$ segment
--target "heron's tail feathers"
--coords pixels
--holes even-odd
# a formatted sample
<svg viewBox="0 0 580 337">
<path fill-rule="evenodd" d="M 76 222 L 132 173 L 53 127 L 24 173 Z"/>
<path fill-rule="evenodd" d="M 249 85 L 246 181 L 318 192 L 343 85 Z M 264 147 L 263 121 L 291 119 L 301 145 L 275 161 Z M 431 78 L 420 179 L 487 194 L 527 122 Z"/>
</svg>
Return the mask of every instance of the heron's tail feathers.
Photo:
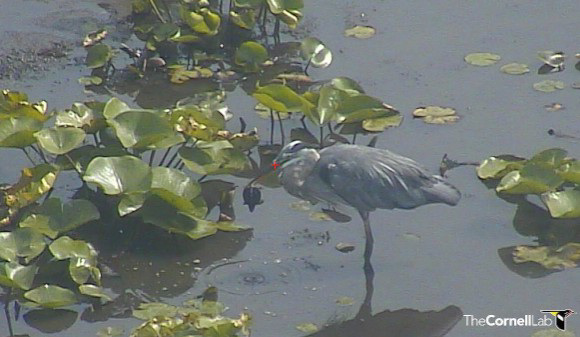
<svg viewBox="0 0 580 337">
<path fill-rule="evenodd" d="M 423 190 L 428 201 L 434 203 L 444 203 L 453 206 L 457 204 L 461 198 L 461 192 L 457 188 L 446 181 L 440 176 L 432 176 L 434 183 L 433 185 L 428 187 L 426 186 L 422 187 Z"/>
</svg>

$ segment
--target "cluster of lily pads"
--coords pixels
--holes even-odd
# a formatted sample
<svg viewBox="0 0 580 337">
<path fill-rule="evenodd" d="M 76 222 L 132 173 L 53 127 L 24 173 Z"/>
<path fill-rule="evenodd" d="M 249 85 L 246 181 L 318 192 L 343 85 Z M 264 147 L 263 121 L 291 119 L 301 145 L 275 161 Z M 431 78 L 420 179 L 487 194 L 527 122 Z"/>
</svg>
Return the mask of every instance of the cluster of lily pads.
<svg viewBox="0 0 580 337">
<path fill-rule="evenodd" d="M 555 148 L 542 151 L 528 159 L 510 155 L 493 156 L 483 161 L 477 168 L 477 174 L 480 179 L 497 182 L 495 189 L 500 195 L 525 196 L 527 201 L 533 201 L 530 197 L 534 195 L 538 195 L 552 217 L 556 219 L 580 219 L 580 161 L 569 156 L 564 149 Z M 580 262 L 580 241 L 572 236 L 562 245 L 533 247 L 529 246 L 516 246 L 513 251 L 513 258 L 515 263 L 533 262 L 537 263 L 548 269 L 559 270 L 576 267 Z"/>
</svg>

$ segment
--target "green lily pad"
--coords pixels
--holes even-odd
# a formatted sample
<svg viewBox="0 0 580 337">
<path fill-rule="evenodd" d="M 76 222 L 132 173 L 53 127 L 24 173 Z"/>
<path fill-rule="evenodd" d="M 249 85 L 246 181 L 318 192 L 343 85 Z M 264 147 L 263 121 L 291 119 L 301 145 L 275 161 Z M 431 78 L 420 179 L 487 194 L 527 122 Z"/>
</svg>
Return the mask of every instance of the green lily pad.
<svg viewBox="0 0 580 337">
<path fill-rule="evenodd" d="M 516 75 L 521 75 L 529 72 L 530 71 L 527 65 L 526 64 L 516 63 L 508 63 L 510 64 L 503 65 L 499 70 L 507 74 Z"/>
<path fill-rule="evenodd" d="M 344 296 L 340 296 L 336 301 L 337 304 L 341 306 L 350 306 L 354 304 L 354 300 L 352 297 Z"/>
<path fill-rule="evenodd" d="M 54 241 L 53 241 L 49 247 L 49 249 L 55 258 L 59 260 L 67 259 L 75 257 L 78 257 L 86 259 L 94 259 L 97 255 L 96 251 L 92 245 L 82 240 L 74 240 L 67 236 L 63 236 Z"/>
<path fill-rule="evenodd" d="M 362 94 L 361 95 L 351 96 L 345 98 L 340 101 L 338 108 L 336 111 L 338 122 L 342 124 L 354 123 L 361 122 L 365 120 L 394 116 L 400 113 L 392 107 L 385 104 L 381 101 L 373 97 Z"/>
<path fill-rule="evenodd" d="M 147 193 L 143 192 L 137 192 L 135 193 L 128 193 L 124 194 L 118 205 L 118 213 L 120 216 L 124 216 L 134 212 L 140 209 L 143 205 L 147 197 Z"/>
<path fill-rule="evenodd" d="M 480 179 L 497 179 L 502 177 L 512 171 L 517 170 L 522 168 L 525 162 L 524 158 L 519 158 L 512 156 L 493 156 L 489 158 L 484 160 L 476 169 L 477 174 Z"/>
<path fill-rule="evenodd" d="M 445 124 L 452 123 L 456 122 L 459 118 L 456 114 L 455 109 L 436 106 L 428 106 L 424 107 L 420 107 L 413 111 L 413 117 L 421 117 L 425 123 L 436 124 Z"/>
<path fill-rule="evenodd" d="M 337 77 L 330 81 L 331 86 L 335 88 L 343 91 L 350 95 L 364 94 L 365 92 L 363 88 L 361 87 L 359 83 L 352 79 L 347 77 Z"/>
<path fill-rule="evenodd" d="M 83 284 L 79 285 L 79 291 L 81 294 L 93 297 L 100 298 L 102 303 L 104 303 L 112 301 L 111 297 L 107 295 L 102 287 L 97 286 L 90 284 Z"/>
<path fill-rule="evenodd" d="M 55 125 L 58 127 L 76 128 L 80 128 L 89 127 L 95 124 L 97 119 L 92 109 L 84 104 L 80 103 L 74 103 L 71 110 L 58 111 L 56 114 L 56 118 Z"/>
<path fill-rule="evenodd" d="M 220 16 L 216 13 L 207 8 L 201 8 L 196 11 L 191 11 L 187 10 L 185 6 L 180 6 L 180 15 L 183 21 L 194 31 L 198 33 L 207 35 L 212 36 L 217 34 L 220 26 L 221 20 Z"/>
<path fill-rule="evenodd" d="M 32 144 L 36 143 L 36 139 L 34 135 L 37 131 L 42 129 L 43 123 L 34 118 L 26 117 L 9 117 L 11 118 L 0 119 L 0 147 L 24 148 Z"/>
<path fill-rule="evenodd" d="M 252 7 L 247 9 L 239 9 L 235 11 L 230 11 L 230 18 L 233 23 L 240 27 L 244 29 L 251 30 L 255 27 L 256 21 L 256 11 Z"/>
<path fill-rule="evenodd" d="M 179 150 L 179 155 L 188 169 L 196 173 L 205 175 L 208 174 L 216 174 L 233 173 L 243 171 L 250 166 L 247 156 L 237 149 L 227 140 L 208 142 L 198 141 L 195 147 L 184 147 Z"/>
<path fill-rule="evenodd" d="M 109 124 L 114 128 L 117 136 L 124 147 L 129 148 L 131 147 L 141 149 L 147 148 L 154 149 L 171 147 L 184 141 L 183 136 L 176 132 L 170 124 L 168 120 L 152 112 L 130 110 L 124 112 L 109 120 Z"/>
<path fill-rule="evenodd" d="M 362 128 L 370 132 L 381 132 L 390 127 L 398 127 L 402 122 L 404 116 L 398 115 L 394 115 L 396 116 L 383 117 L 371 119 L 364 120 L 362 123 Z"/>
<path fill-rule="evenodd" d="M 19 224 L 20 227 L 27 227 L 32 228 L 54 240 L 60 234 L 76 228 L 90 221 L 99 219 L 100 215 L 96 207 L 90 201 L 81 199 L 73 200 L 66 204 L 62 204 L 59 198 L 49 198 L 31 214 L 22 220 Z"/>
<path fill-rule="evenodd" d="M 38 270 L 38 267 L 34 265 L 26 266 L 21 265 L 15 262 L 0 262 L 0 285 L 27 290 L 29 290 L 32 285 L 35 276 Z"/>
<path fill-rule="evenodd" d="M 361 39 L 366 39 L 370 38 L 375 35 L 376 31 L 374 27 L 369 26 L 365 26 L 357 25 L 353 27 L 345 30 L 344 35 L 347 37 L 353 37 Z"/>
<path fill-rule="evenodd" d="M 337 114 L 337 110 L 341 102 L 347 98 L 348 94 L 341 90 L 334 87 L 330 85 L 324 85 L 320 90 L 318 101 L 317 109 L 311 113 L 306 115 L 317 125 L 321 126 L 333 120 Z"/>
<path fill-rule="evenodd" d="M 179 27 L 173 23 L 169 22 L 165 23 L 162 23 L 158 24 L 153 28 L 151 32 L 154 39 L 158 42 L 166 41 L 179 32 Z"/>
<path fill-rule="evenodd" d="M 290 112 L 283 112 L 277 111 L 275 112 L 261 103 L 257 103 L 255 107 L 255 110 L 259 117 L 265 119 L 269 119 L 273 117 L 274 120 L 279 120 L 279 119 L 283 120 L 288 119 L 292 116 Z"/>
<path fill-rule="evenodd" d="M 521 170 L 511 171 L 502 178 L 496 189 L 497 192 L 500 192 L 512 194 L 539 194 L 554 190 L 561 185 L 565 181 L 553 170 L 532 162 L 532 163 L 525 164 Z"/>
<path fill-rule="evenodd" d="M 87 53 L 86 62 L 87 67 L 93 69 L 102 67 L 108 64 L 108 62 L 113 58 L 113 52 L 111 47 L 107 45 L 103 44 L 97 44 L 87 49 Z"/>
<path fill-rule="evenodd" d="M 580 243 L 568 243 L 560 247 L 555 247 L 541 246 L 537 247 L 525 246 L 516 246 L 513 253 L 514 257 L 514 262 L 518 263 L 531 262 L 537 263 L 548 269 L 562 270 L 577 267 L 580 260 Z"/>
<path fill-rule="evenodd" d="M 48 308 L 54 308 L 65 307 L 76 303 L 77 299 L 73 291 L 58 286 L 45 284 L 32 290 L 26 292 L 24 295 L 25 298 L 43 307 Z"/>
<path fill-rule="evenodd" d="M 150 190 L 152 177 L 151 168 L 140 159 L 130 156 L 123 156 L 121 157 L 98 157 L 93 159 L 89 164 L 83 178 L 84 181 L 97 184 L 103 189 L 105 194 L 114 195 L 123 193 L 140 192 L 145 192 Z"/>
<path fill-rule="evenodd" d="M 270 84 L 265 86 L 264 86 L 257 89 L 252 96 L 265 106 L 273 110 L 281 112 L 297 112 L 301 111 L 304 104 L 304 99 L 288 86 L 280 84 Z"/>
<path fill-rule="evenodd" d="M 91 277 L 99 286 L 101 283 L 101 273 L 97 266 L 96 258 L 89 259 L 77 257 L 71 257 L 69 263 L 69 273 L 74 282 L 80 285 L 87 283 Z"/>
<path fill-rule="evenodd" d="M 314 333 L 318 331 L 318 327 L 315 324 L 311 323 L 301 323 L 297 325 L 296 324 L 296 329 L 302 332 L 310 334 Z"/>
<path fill-rule="evenodd" d="M 18 257 L 24 257 L 26 263 L 28 263 L 43 252 L 46 246 L 43 235 L 39 232 L 30 228 L 17 228 L 9 232 L 0 232 L 0 258 L 10 262 L 18 262 Z"/>
<path fill-rule="evenodd" d="M 247 151 L 253 148 L 258 145 L 260 139 L 258 133 L 254 131 L 243 133 L 237 133 L 230 136 L 228 140 L 233 146 L 235 148 L 241 151 Z"/>
<path fill-rule="evenodd" d="M 48 164 L 41 164 L 31 168 L 23 168 L 19 181 L 5 191 L 5 204 L 14 212 L 22 208 L 31 204 L 37 200 L 51 189 L 55 181 L 58 174 L 58 170 L 55 166 Z"/>
<path fill-rule="evenodd" d="M 501 60 L 501 56 L 496 54 L 490 53 L 473 53 L 466 55 L 464 59 L 468 63 L 472 65 L 479 66 L 489 66 L 494 64 Z"/>
<path fill-rule="evenodd" d="M 107 119 L 112 119 L 114 118 L 118 115 L 126 111 L 131 110 L 131 109 L 128 105 L 117 98 L 111 98 L 106 104 L 103 110 L 103 116 Z"/>
<path fill-rule="evenodd" d="M 234 61 L 237 65 L 243 67 L 244 71 L 251 72 L 256 72 L 260 70 L 263 63 L 268 60 L 268 52 L 265 47 L 261 44 L 253 41 L 246 41 L 240 45 L 236 51 Z"/>
<path fill-rule="evenodd" d="M 100 85 L 103 83 L 103 79 L 101 77 L 95 76 L 83 76 L 78 79 L 78 83 L 85 86 L 94 85 Z"/>
<path fill-rule="evenodd" d="M 567 181 L 572 182 L 578 184 L 580 184 L 580 161 L 575 160 L 573 161 L 565 164 L 559 167 L 557 171 L 558 174 Z"/>
<path fill-rule="evenodd" d="M 43 149 L 51 153 L 60 155 L 68 152 L 80 145 L 84 141 L 86 134 L 82 129 L 67 127 L 55 127 L 57 128 L 44 129 L 34 134 Z"/>
<path fill-rule="evenodd" d="M 309 61 L 312 66 L 319 68 L 326 68 L 331 64 L 332 60 L 332 52 L 319 39 L 312 37 L 308 37 L 301 41 L 301 55 L 303 59 Z"/>
<path fill-rule="evenodd" d="M 138 308 L 132 311 L 133 317 L 146 321 L 152 319 L 156 317 L 175 317 L 178 313 L 178 308 L 172 305 L 167 304 L 158 302 L 154 302 L 150 303 L 141 303 Z"/>
<path fill-rule="evenodd" d="M 315 221 L 331 221 L 332 219 L 330 215 L 324 212 L 311 212 L 309 215 L 310 220 Z"/>
<path fill-rule="evenodd" d="M 544 80 L 533 84 L 533 88 L 538 91 L 545 92 L 552 92 L 558 90 L 564 89 L 566 84 L 562 81 L 556 80 Z"/>
<path fill-rule="evenodd" d="M 184 66 L 170 66 L 170 83 L 180 84 L 184 83 L 192 79 L 198 79 L 211 78 L 214 74 L 212 70 L 208 68 L 204 68 L 197 66 L 190 70 L 189 70 Z"/>
<path fill-rule="evenodd" d="M 557 218 L 575 218 L 580 217 L 580 189 L 576 189 L 572 190 L 568 190 L 556 192 L 549 192 L 542 195 L 542 199 L 548 208 L 552 217 Z"/>
<path fill-rule="evenodd" d="M 566 160 L 567 156 L 567 151 L 559 148 L 553 148 L 551 149 L 543 150 L 532 157 L 529 161 L 537 164 L 543 166 L 550 168 L 557 168 L 564 164 Z"/>
</svg>

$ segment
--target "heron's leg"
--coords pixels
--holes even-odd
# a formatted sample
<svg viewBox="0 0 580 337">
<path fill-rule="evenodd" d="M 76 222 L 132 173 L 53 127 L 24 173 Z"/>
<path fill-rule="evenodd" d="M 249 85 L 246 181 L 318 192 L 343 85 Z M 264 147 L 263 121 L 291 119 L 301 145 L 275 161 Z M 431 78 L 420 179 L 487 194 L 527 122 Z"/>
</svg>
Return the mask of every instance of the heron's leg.
<svg viewBox="0 0 580 337">
<path fill-rule="evenodd" d="M 364 301 L 359 312 L 359 315 L 371 317 L 370 316 L 372 313 L 371 303 L 374 290 L 373 282 L 374 280 L 374 270 L 371 263 L 371 257 L 373 249 L 374 241 L 372 230 L 370 224 L 369 216 L 369 212 L 363 211 L 358 211 L 362 219 L 364 224 L 366 241 L 365 245 L 364 258 L 364 265 L 363 269 L 365 274 L 365 283 L 366 293 Z"/>
</svg>

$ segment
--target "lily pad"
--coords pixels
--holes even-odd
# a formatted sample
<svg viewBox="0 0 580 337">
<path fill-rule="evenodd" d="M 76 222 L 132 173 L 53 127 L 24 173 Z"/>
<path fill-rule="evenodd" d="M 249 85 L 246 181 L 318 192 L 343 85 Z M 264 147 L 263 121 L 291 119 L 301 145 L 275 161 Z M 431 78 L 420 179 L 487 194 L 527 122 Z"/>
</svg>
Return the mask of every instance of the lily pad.
<svg viewBox="0 0 580 337">
<path fill-rule="evenodd" d="M 220 16 L 216 13 L 207 8 L 201 8 L 196 11 L 191 11 L 187 10 L 185 6 L 180 6 L 180 15 L 183 21 L 195 32 L 207 35 L 212 36 L 217 34 L 220 26 L 221 20 Z"/>
<path fill-rule="evenodd" d="M 78 79 L 78 83 L 85 86 L 94 85 L 100 85 L 103 83 L 103 79 L 101 77 L 95 76 L 83 76 Z"/>
<path fill-rule="evenodd" d="M 18 182 L 5 191 L 5 204 L 14 212 L 26 206 L 31 204 L 37 200 L 51 189 L 55 181 L 58 174 L 58 170 L 55 166 L 48 164 L 41 164 L 31 168 L 25 168 L 22 170 L 21 177 Z"/>
<path fill-rule="evenodd" d="M 113 52 L 111 47 L 107 45 L 103 44 L 97 44 L 87 49 L 87 53 L 86 62 L 87 67 L 93 69 L 102 67 L 108 64 L 108 62 L 113 58 Z"/>
<path fill-rule="evenodd" d="M 60 234 L 76 228 L 90 221 L 99 219 L 100 215 L 96 207 L 90 201 L 81 199 L 73 200 L 66 204 L 62 204 L 59 198 L 49 198 L 38 208 L 31 214 L 22 220 L 19 224 L 20 227 L 26 227 L 33 228 L 54 240 Z"/>
<path fill-rule="evenodd" d="M 58 286 L 45 284 L 32 290 L 26 292 L 24 295 L 25 298 L 37 304 L 42 307 L 49 308 L 54 308 L 65 307 L 73 304 L 77 302 L 77 299 L 73 291 Z"/>
<path fill-rule="evenodd" d="M 561 247 L 555 247 L 541 246 L 537 247 L 525 246 L 517 246 L 514 250 L 514 262 L 518 263 L 531 262 L 537 263 L 548 269 L 562 270 L 577 267 L 580 260 L 580 243 L 568 243 Z"/>
<path fill-rule="evenodd" d="M 0 147 L 24 148 L 32 144 L 36 143 L 35 133 L 42 128 L 43 124 L 42 122 L 30 117 L 9 117 L 11 118 L 0 119 Z"/>
<path fill-rule="evenodd" d="M 436 106 L 427 106 L 425 107 L 420 107 L 413 111 L 413 116 L 417 117 L 421 117 L 425 123 L 436 124 L 443 124 L 452 123 L 456 122 L 459 118 L 456 114 L 455 109 Z"/>
<path fill-rule="evenodd" d="M 554 148 L 550 149 L 544 150 L 534 155 L 529 161 L 550 168 L 558 168 L 562 165 L 567 161 L 567 151 L 560 148 Z"/>
<path fill-rule="evenodd" d="M 274 112 L 270 109 L 261 103 L 259 103 L 255 106 L 255 110 L 259 117 L 265 119 L 269 119 L 273 118 L 275 120 L 279 120 L 279 119 L 283 120 L 288 119 L 292 116 L 290 112 L 282 112 L 278 111 Z"/>
<path fill-rule="evenodd" d="M 90 284 L 82 284 L 80 285 L 79 286 L 79 292 L 82 294 L 93 297 L 99 298 L 101 299 L 101 303 L 104 303 L 112 301 L 111 297 L 105 293 L 103 288 L 101 287 Z"/>
<path fill-rule="evenodd" d="M 354 300 L 352 297 L 344 296 L 340 296 L 336 301 L 337 304 L 341 306 L 350 306 L 354 304 Z"/>
<path fill-rule="evenodd" d="M 331 64 L 332 60 L 332 52 L 319 39 L 312 37 L 306 37 L 301 43 L 301 55 L 303 59 L 308 61 L 313 66 L 319 68 L 326 68 Z"/>
<path fill-rule="evenodd" d="M 171 66 L 170 69 L 170 83 L 180 84 L 184 83 L 192 79 L 198 79 L 211 78 L 214 74 L 212 70 L 208 68 L 205 68 L 197 66 L 190 70 L 189 70 L 184 66 Z"/>
<path fill-rule="evenodd" d="M 230 11 L 230 17 L 231 21 L 239 27 L 249 30 L 253 29 L 256 23 L 256 12 L 252 7 L 247 9 L 239 9 L 235 11 L 234 10 Z"/>
<path fill-rule="evenodd" d="M 575 218 L 580 217 L 580 189 L 575 189 L 573 190 L 568 190 L 556 192 L 552 192 L 546 193 L 542 195 L 542 200 L 548 208 L 552 217 L 557 218 Z"/>
<path fill-rule="evenodd" d="M 314 333 L 318 331 L 318 327 L 315 324 L 311 323 L 302 323 L 297 325 L 296 324 L 296 329 L 300 331 L 305 333 L 310 334 Z"/>
<path fill-rule="evenodd" d="M 150 167 L 140 159 L 130 156 L 123 156 L 121 157 L 97 157 L 90 162 L 83 177 L 83 181 L 94 183 L 98 185 L 103 189 L 105 194 L 114 195 L 123 193 L 140 192 L 148 192 L 151 186 L 152 175 Z"/>
<path fill-rule="evenodd" d="M 82 129 L 67 127 L 55 127 L 57 128 L 44 129 L 34 134 L 43 149 L 53 154 L 57 154 L 58 155 L 67 153 L 78 146 L 84 141 L 86 134 Z"/>
<path fill-rule="evenodd" d="M 483 52 L 485 53 L 473 53 L 466 55 L 464 59 L 468 63 L 472 65 L 479 66 L 489 66 L 494 64 L 501 60 L 501 56 L 496 54 L 491 53 L 487 53 Z"/>
<path fill-rule="evenodd" d="M 283 112 L 297 112 L 301 111 L 304 104 L 304 99 L 288 86 L 280 84 L 270 84 L 259 88 L 254 92 L 252 96 L 265 106 L 273 110 Z"/>
<path fill-rule="evenodd" d="M 67 236 L 63 236 L 54 241 L 53 241 L 49 247 L 49 249 L 55 258 L 59 260 L 67 259 L 75 257 L 83 258 L 88 259 L 92 259 L 96 257 L 97 253 L 92 245 L 82 240 L 74 240 Z"/>
<path fill-rule="evenodd" d="M 132 147 L 142 149 L 146 148 L 151 149 L 165 148 L 173 146 L 182 142 L 185 140 L 182 135 L 176 132 L 170 124 L 168 119 L 164 118 L 153 112 L 129 110 L 117 115 L 113 119 L 109 119 L 109 123 L 115 130 L 117 136 L 124 147 L 128 148 Z"/>
<path fill-rule="evenodd" d="M 251 72 L 256 72 L 260 70 L 262 65 L 268 58 L 268 52 L 265 47 L 261 44 L 253 41 L 247 41 L 242 43 L 236 51 L 234 61 L 237 65 L 243 67 L 244 71 Z"/>
<path fill-rule="evenodd" d="M 545 92 L 552 92 L 558 90 L 564 89 L 566 84 L 562 81 L 556 80 L 545 80 L 533 84 L 533 88 L 538 91 Z"/>
<path fill-rule="evenodd" d="M 193 172 L 200 174 L 216 174 L 233 173 L 243 171 L 249 166 L 248 158 L 241 151 L 237 149 L 227 140 L 208 142 L 198 141 L 195 147 L 184 147 L 179 150 L 179 155 L 184 162 L 186 167 Z"/>
<path fill-rule="evenodd" d="M 315 221 L 330 221 L 332 220 L 331 216 L 324 212 L 311 212 L 309 215 L 310 220 Z"/>
<path fill-rule="evenodd" d="M 381 132 L 390 127 L 398 127 L 402 122 L 404 116 L 398 115 L 394 115 L 396 116 L 383 117 L 371 119 L 367 119 L 362 122 L 362 128 L 370 132 Z"/>
<path fill-rule="evenodd" d="M 18 262 L 18 257 L 24 257 L 26 263 L 28 263 L 43 252 L 46 246 L 43 235 L 39 232 L 30 228 L 17 228 L 9 232 L 0 232 L 0 258 L 10 262 Z"/>
<path fill-rule="evenodd" d="M 29 290 L 32 285 L 35 276 L 38 270 L 38 267 L 34 265 L 26 266 L 21 265 L 15 262 L 0 262 L 0 285 L 27 290 Z"/>
<path fill-rule="evenodd" d="M 503 65 L 499 70 L 507 74 L 516 75 L 521 75 L 529 72 L 530 70 L 526 64 L 516 63 L 508 63 L 510 64 Z"/>
<path fill-rule="evenodd" d="M 116 117 L 118 115 L 122 113 L 131 109 L 128 105 L 117 98 L 111 98 L 106 104 L 103 110 L 103 116 L 107 119 L 112 119 Z"/>
<path fill-rule="evenodd" d="M 496 179 L 500 178 L 504 176 L 510 172 L 522 168 L 525 161 L 523 158 L 519 158 L 514 156 L 507 156 L 494 156 L 484 160 L 476 169 L 477 174 L 480 179 Z"/>
<path fill-rule="evenodd" d="M 572 182 L 578 184 L 580 184 L 580 161 L 576 160 L 573 161 L 565 164 L 564 164 L 558 168 L 557 173 L 563 178 L 567 181 Z"/>
<path fill-rule="evenodd" d="M 496 189 L 497 192 L 500 192 L 512 194 L 539 194 L 554 190 L 561 185 L 565 181 L 552 170 L 534 162 L 524 165 L 521 170 L 511 171 L 502 178 Z"/>
<path fill-rule="evenodd" d="M 345 30 L 344 35 L 347 37 L 353 37 L 361 39 L 366 39 L 370 38 L 375 35 L 376 31 L 374 27 L 369 26 L 365 26 L 357 25 L 353 27 Z"/>
</svg>

